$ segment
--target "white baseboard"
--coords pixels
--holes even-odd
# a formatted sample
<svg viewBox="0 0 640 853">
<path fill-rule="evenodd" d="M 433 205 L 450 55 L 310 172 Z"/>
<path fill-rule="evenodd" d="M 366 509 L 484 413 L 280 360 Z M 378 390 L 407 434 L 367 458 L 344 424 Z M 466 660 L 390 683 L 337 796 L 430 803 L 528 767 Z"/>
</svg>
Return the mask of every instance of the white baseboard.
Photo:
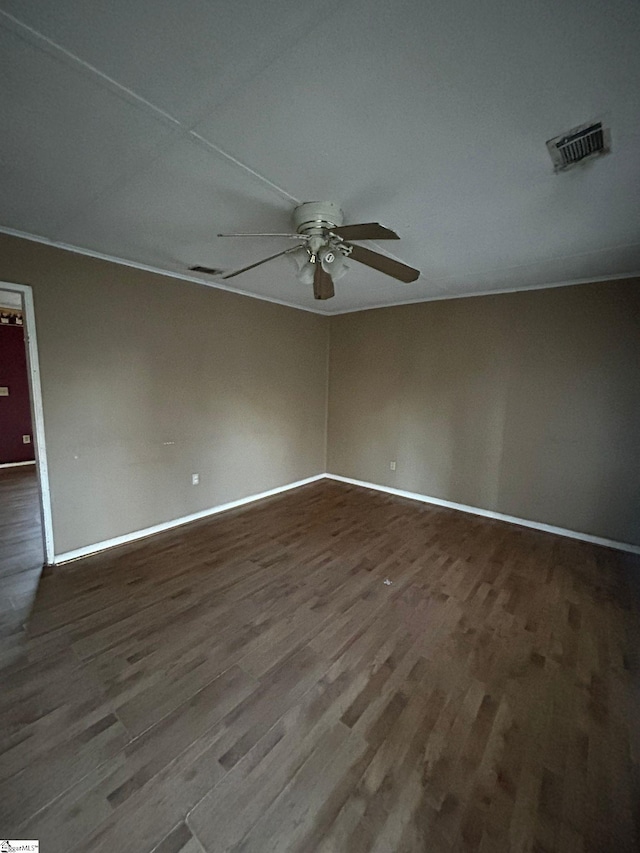
<svg viewBox="0 0 640 853">
<path fill-rule="evenodd" d="M 6 463 L 0 463 L 0 469 L 10 468 L 31 465 L 35 465 L 35 459 L 33 460 L 29 460 L 20 462 Z"/>
<path fill-rule="evenodd" d="M 510 523 L 603 546 L 635 554 L 640 554 L 640 546 L 608 539 L 584 533 L 507 515 L 489 510 L 462 504 L 418 493 L 411 492 L 333 474 L 327 473 L 326 478 L 406 498 Z"/>
<path fill-rule="evenodd" d="M 182 517 L 54 556 L 53 565 L 59 565 L 124 544 L 132 542 L 197 520 L 233 509 L 323 479 L 329 479 L 418 501 L 510 523 L 635 554 L 640 554 L 640 546 L 621 542 L 500 513 L 421 494 L 398 489 L 329 473 L 323 473 L 314 476 Z"/>
<path fill-rule="evenodd" d="M 319 474 L 308 478 L 284 485 L 273 489 L 200 511 L 180 518 L 165 522 L 146 528 L 60 554 L 56 554 L 53 561 L 53 565 L 60 565 L 108 549 L 140 539 L 213 515 L 263 499 L 316 481 L 325 478 L 326 474 Z"/>
</svg>

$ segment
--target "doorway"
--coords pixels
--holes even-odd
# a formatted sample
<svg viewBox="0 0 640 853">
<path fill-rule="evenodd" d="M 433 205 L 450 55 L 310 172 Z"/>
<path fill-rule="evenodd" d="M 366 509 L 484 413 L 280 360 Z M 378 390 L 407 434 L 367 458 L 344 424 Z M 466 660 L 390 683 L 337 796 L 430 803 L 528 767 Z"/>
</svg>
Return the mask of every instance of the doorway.
<svg viewBox="0 0 640 853">
<path fill-rule="evenodd" d="M 5 631 L 21 631 L 28 617 L 43 566 L 54 562 L 54 557 L 49 489 L 33 298 L 30 286 L 0 282 L 0 543 L 0 617 Z"/>
</svg>

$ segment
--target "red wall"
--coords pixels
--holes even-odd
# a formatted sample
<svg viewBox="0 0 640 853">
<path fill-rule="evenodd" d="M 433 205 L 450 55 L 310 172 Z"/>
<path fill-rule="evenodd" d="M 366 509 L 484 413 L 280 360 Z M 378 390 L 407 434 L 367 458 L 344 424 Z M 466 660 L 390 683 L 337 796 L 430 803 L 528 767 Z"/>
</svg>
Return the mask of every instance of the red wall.
<svg viewBox="0 0 640 853">
<path fill-rule="evenodd" d="M 9 386 L 9 397 L 0 396 L 0 463 L 34 460 L 34 452 L 25 344 L 23 327 L 11 325 L 0 325 L 0 386 Z M 30 434 L 33 441 L 29 444 L 23 444 L 22 435 Z"/>
</svg>

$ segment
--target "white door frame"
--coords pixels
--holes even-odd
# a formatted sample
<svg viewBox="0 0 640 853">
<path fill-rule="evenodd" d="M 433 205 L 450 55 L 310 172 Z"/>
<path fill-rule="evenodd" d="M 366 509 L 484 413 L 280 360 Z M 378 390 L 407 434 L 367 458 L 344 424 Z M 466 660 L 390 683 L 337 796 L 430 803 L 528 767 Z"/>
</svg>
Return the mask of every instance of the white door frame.
<svg viewBox="0 0 640 853">
<path fill-rule="evenodd" d="M 34 434 L 35 454 L 39 486 L 45 561 L 50 566 L 54 563 L 54 550 L 53 529 L 49 482 L 40 376 L 33 295 L 31 286 L 10 282 L 0 281 L 0 289 L 21 293 L 25 322 L 28 370 Z"/>
</svg>

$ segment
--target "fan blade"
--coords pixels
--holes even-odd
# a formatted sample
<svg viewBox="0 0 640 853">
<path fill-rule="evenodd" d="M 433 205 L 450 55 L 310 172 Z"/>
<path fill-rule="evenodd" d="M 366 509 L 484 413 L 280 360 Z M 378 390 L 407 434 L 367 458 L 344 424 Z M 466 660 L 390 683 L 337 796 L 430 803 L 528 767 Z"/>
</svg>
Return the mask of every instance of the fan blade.
<svg viewBox="0 0 640 853">
<path fill-rule="evenodd" d="M 315 265 L 313 286 L 315 299 L 324 300 L 331 298 L 335 295 L 333 280 L 329 274 L 324 271 L 320 262 L 316 261 Z"/>
<path fill-rule="evenodd" d="M 216 236 L 221 237 L 280 237 L 301 240 L 306 240 L 309 238 L 305 235 L 301 234 L 264 232 L 265 233 L 220 233 Z"/>
<path fill-rule="evenodd" d="M 348 257 L 390 276 L 406 283 L 414 282 L 420 276 L 420 271 L 381 254 L 362 247 L 353 245 Z"/>
<path fill-rule="evenodd" d="M 296 245 L 296 246 L 287 249 L 240 269 L 224 275 L 221 278 L 225 280 L 236 276 L 246 272 L 270 261 L 281 256 L 291 253 L 295 251 L 299 251 L 300 247 Z"/>
<path fill-rule="evenodd" d="M 382 240 L 391 239 L 395 240 L 400 239 L 397 233 L 380 225 L 379 223 L 365 223 L 359 224 L 347 225 L 331 229 L 330 233 L 334 234 L 346 240 Z"/>
</svg>

